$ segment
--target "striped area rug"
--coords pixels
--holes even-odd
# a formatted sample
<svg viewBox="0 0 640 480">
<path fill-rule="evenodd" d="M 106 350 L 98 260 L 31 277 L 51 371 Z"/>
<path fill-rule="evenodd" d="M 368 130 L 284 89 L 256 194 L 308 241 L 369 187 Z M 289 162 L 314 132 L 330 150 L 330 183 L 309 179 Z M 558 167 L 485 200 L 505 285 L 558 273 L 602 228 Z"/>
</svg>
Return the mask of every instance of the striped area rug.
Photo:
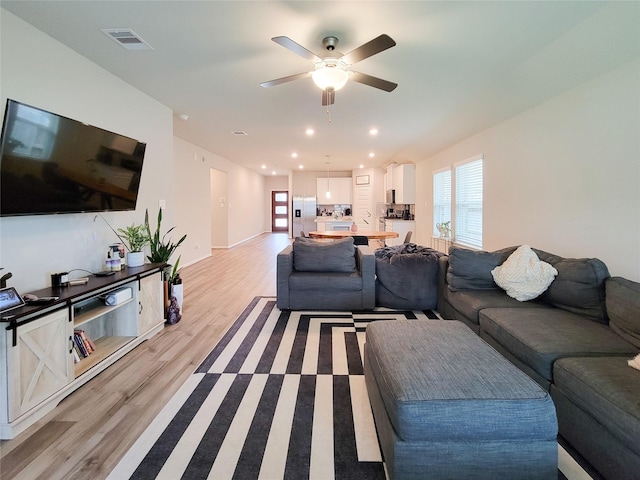
<svg viewBox="0 0 640 480">
<path fill-rule="evenodd" d="M 369 480 L 384 479 L 385 474 L 365 385 L 362 364 L 366 325 L 373 320 L 404 318 L 416 319 L 438 318 L 433 312 L 403 312 L 383 310 L 368 313 L 320 312 L 282 312 L 276 309 L 274 297 L 256 297 L 213 350 L 146 430 L 110 474 L 109 479 L 119 480 L 127 478 L 144 479 L 270 479 L 341 478 Z"/>
<path fill-rule="evenodd" d="M 369 322 L 384 319 L 438 319 L 433 311 L 394 311 L 383 309 L 363 313 L 335 312 L 282 312 L 276 309 L 274 297 L 256 297 L 109 475 L 110 480 L 137 479 L 213 479 L 217 480 L 234 479 L 315 479 L 382 480 L 386 477 L 363 375 L 363 351 L 366 327 Z M 559 470 L 558 479 L 567 479 Z"/>
</svg>

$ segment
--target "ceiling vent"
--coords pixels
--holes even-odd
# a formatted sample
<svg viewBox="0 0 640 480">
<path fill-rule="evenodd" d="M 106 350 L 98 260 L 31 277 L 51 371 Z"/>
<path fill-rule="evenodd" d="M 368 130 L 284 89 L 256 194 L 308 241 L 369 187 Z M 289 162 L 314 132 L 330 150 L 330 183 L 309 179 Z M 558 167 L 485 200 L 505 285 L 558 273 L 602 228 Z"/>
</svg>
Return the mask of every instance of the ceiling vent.
<svg viewBox="0 0 640 480">
<path fill-rule="evenodd" d="M 140 37 L 131 29 L 101 29 L 107 36 L 127 50 L 154 50 L 151 46 Z"/>
<path fill-rule="evenodd" d="M 247 136 L 248 134 L 244 131 L 232 131 L 231 133 L 235 136 Z"/>
</svg>

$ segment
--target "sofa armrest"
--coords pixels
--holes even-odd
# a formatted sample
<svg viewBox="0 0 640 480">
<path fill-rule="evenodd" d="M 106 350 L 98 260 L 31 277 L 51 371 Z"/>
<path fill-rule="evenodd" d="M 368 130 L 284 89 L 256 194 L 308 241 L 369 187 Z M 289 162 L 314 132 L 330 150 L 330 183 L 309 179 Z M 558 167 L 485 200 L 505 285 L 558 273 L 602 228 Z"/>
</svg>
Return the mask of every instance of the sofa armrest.
<svg viewBox="0 0 640 480">
<path fill-rule="evenodd" d="M 362 306 L 364 309 L 375 308 L 375 256 L 369 245 L 357 245 L 356 260 L 357 268 L 362 278 L 362 302 L 363 302 Z"/>
<path fill-rule="evenodd" d="M 449 255 L 442 255 L 438 260 L 438 312 L 442 313 L 444 310 L 444 291 L 448 288 L 447 279 L 447 273 L 449 262 Z"/>
<path fill-rule="evenodd" d="M 277 254 L 277 263 L 276 267 L 277 273 L 277 307 L 281 310 L 290 309 L 289 278 L 293 271 L 293 245 L 289 245 Z"/>
</svg>

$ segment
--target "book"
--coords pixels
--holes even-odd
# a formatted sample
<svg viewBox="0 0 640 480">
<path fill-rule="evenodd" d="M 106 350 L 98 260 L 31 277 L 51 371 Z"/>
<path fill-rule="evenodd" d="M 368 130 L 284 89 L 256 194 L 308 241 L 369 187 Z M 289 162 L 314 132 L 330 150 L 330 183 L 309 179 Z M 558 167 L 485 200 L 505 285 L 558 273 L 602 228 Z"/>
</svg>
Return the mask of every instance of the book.
<svg viewBox="0 0 640 480">
<path fill-rule="evenodd" d="M 92 354 L 95 349 L 95 346 L 92 341 L 90 341 L 88 336 L 84 330 L 76 330 L 75 332 L 79 334 L 82 339 L 88 354 Z"/>
<path fill-rule="evenodd" d="M 80 362 L 80 358 L 77 350 L 74 343 L 74 348 L 72 348 L 72 352 L 74 360 L 74 364 Z"/>
<path fill-rule="evenodd" d="M 89 355 L 84 344 L 84 342 L 79 334 L 80 333 L 74 332 L 74 340 L 77 346 L 80 351 L 82 358 L 86 358 Z"/>
</svg>

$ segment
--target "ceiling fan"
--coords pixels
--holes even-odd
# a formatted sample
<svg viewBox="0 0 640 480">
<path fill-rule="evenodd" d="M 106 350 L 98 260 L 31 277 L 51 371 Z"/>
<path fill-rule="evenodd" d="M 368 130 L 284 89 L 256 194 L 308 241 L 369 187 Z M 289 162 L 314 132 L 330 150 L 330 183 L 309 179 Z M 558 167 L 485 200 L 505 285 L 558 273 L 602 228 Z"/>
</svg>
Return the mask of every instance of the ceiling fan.
<svg viewBox="0 0 640 480">
<path fill-rule="evenodd" d="M 331 36 L 325 37 L 322 42 L 326 52 L 317 55 L 285 36 L 274 37 L 272 40 L 296 54 L 314 63 L 314 70 L 284 77 L 261 83 L 261 87 L 270 87 L 311 76 L 315 84 L 322 89 L 322 105 L 332 105 L 335 101 L 335 92 L 344 86 L 349 79 L 359 83 L 367 85 L 389 92 L 393 91 L 397 87 L 395 83 L 355 71 L 349 70 L 352 65 L 396 45 L 395 41 L 385 33 L 344 55 L 335 50 L 338 44 L 338 38 Z"/>
</svg>

